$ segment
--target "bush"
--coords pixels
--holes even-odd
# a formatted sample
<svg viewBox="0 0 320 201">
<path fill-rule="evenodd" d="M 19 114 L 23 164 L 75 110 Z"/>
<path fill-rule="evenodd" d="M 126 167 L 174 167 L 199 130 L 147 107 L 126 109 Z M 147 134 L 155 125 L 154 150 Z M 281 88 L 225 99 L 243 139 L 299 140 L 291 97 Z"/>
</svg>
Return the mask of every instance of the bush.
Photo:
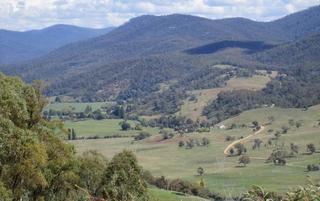
<svg viewBox="0 0 320 201">
<path fill-rule="evenodd" d="M 121 129 L 124 131 L 126 131 L 130 129 L 131 129 L 131 125 L 126 121 L 121 121 L 123 122 L 120 122 Z"/>
<path fill-rule="evenodd" d="M 239 164 L 243 164 L 241 165 L 245 166 L 250 163 L 250 160 L 249 156 L 245 155 L 243 157 L 242 155 L 239 159 Z"/>
<path fill-rule="evenodd" d="M 181 147 L 185 146 L 185 145 L 184 141 L 179 141 L 179 142 L 178 146 Z"/>
<path fill-rule="evenodd" d="M 137 141 L 142 140 L 151 136 L 151 134 L 147 132 L 140 132 L 136 137 L 135 135 L 134 140 Z"/>
</svg>

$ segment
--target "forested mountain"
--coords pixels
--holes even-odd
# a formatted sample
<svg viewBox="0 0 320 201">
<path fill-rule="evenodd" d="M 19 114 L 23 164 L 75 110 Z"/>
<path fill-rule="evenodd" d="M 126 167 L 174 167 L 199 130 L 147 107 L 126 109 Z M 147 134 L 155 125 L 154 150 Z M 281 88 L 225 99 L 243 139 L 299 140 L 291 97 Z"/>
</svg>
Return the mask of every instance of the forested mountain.
<svg viewBox="0 0 320 201">
<path fill-rule="evenodd" d="M 86 28 L 68 25 L 61 25 L 63 24 L 51 26 L 40 30 L 23 31 L 25 32 L 4 30 L 0 30 L 0 64 L 6 64 L 15 63 L 31 59 L 42 56 L 48 53 L 53 50 L 69 43 L 75 42 L 86 39 L 96 37 L 100 35 L 104 34 L 112 30 L 114 28 L 96 29 Z"/>
<path fill-rule="evenodd" d="M 52 52 L 47 55 L 35 60 L 21 64 L 0 67 L 5 73 L 13 75 L 20 75 L 26 80 L 41 79 L 49 81 L 50 86 L 47 92 L 51 95 L 65 94 L 90 100 L 100 100 L 118 96 L 123 97 L 138 97 L 144 93 L 157 91 L 160 83 L 176 79 L 182 79 L 200 70 L 218 63 L 228 63 L 238 66 L 254 68 L 262 68 L 280 65 L 286 62 L 275 59 L 273 63 L 267 60 L 274 57 L 269 55 L 287 46 L 288 56 L 292 50 L 291 42 L 319 32 L 320 26 L 320 5 L 288 16 L 272 22 L 258 22 L 242 18 L 236 18 L 216 20 L 211 20 L 199 17 L 178 14 L 163 16 L 143 16 L 135 18 L 105 35 L 84 41 L 67 45 Z M 280 58 L 289 62 L 290 56 Z M 311 46 L 317 44 L 310 42 Z M 278 46 L 284 43 L 288 44 Z"/>
<path fill-rule="evenodd" d="M 289 68 L 295 66 L 302 66 L 307 67 L 320 66 L 320 31 L 319 34 L 316 34 L 298 41 L 283 44 L 269 50 L 259 53 L 255 55 L 255 59 L 256 59 L 260 62 L 280 68 Z"/>
</svg>

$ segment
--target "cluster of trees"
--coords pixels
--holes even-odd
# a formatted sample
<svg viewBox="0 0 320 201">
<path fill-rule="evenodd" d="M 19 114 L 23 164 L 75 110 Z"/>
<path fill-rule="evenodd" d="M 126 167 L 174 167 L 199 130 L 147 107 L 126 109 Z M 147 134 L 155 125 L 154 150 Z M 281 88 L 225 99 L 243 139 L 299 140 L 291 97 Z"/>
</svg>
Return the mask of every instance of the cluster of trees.
<svg viewBox="0 0 320 201">
<path fill-rule="evenodd" d="M 244 154 L 247 153 L 247 150 L 245 146 L 241 143 L 236 143 L 229 151 L 230 156 L 239 156 Z"/>
<path fill-rule="evenodd" d="M 34 86 L 26 85 L 17 78 L 10 78 L 0 74 L 0 83 L 1 87 L 0 94 L 0 148 L 0 188 L 1 200 L 7 201 L 12 200 L 46 200 L 50 201 L 61 200 L 109 200 L 113 201 L 128 200 L 148 200 L 147 195 L 147 186 L 142 176 L 142 170 L 137 163 L 137 159 L 131 151 L 124 151 L 116 155 L 109 161 L 101 155 L 95 152 L 88 152 L 79 157 L 75 155 L 74 148 L 70 145 L 66 144 L 59 138 L 56 132 L 65 132 L 61 123 L 59 128 L 54 122 L 48 122 L 42 118 L 42 110 L 46 102 L 41 94 L 41 85 L 35 82 Z"/>
<path fill-rule="evenodd" d="M 141 132 L 133 138 L 135 139 L 133 140 L 137 141 L 145 139 L 151 136 L 151 134 L 147 132 Z"/>
<path fill-rule="evenodd" d="M 165 130 L 161 130 L 160 133 L 162 136 L 162 140 L 166 140 L 171 139 L 175 136 L 174 135 L 172 132 L 169 132 Z"/>
<path fill-rule="evenodd" d="M 310 164 L 308 165 L 307 166 L 307 170 L 310 171 L 320 171 L 320 165 L 318 164 Z"/>
<path fill-rule="evenodd" d="M 314 144 L 312 143 L 306 145 L 306 149 L 308 153 L 312 154 L 316 152 L 316 148 Z"/>
<path fill-rule="evenodd" d="M 210 144 L 210 140 L 208 138 L 204 137 L 199 141 L 198 139 L 190 139 L 186 141 L 179 141 L 178 146 L 181 147 L 185 147 L 187 149 L 191 149 L 196 146 L 208 146 Z"/>
<path fill-rule="evenodd" d="M 70 128 L 72 129 L 68 128 L 68 140 L 76 140 L 77 138 L 77 136 L 74 128 Z"/>
<path fill-rule="evenodd" d="M 280 146 L 282 147 L 276 147 L 272 152 L 266 161 L 267 162 L 273 162 L 275 166 L 276 165 L 280 165 L 281 166 L 286 165 L 286 159 L 294 156 L 286 150 L 284 146 Z"/>
<path fill-rule="evenodd" d="M 189 118 L 181 116 L 171 115 L 167 115 L 169 116 L 160 116 L 162 117 L 155 119 L 147 121 L 149 122 L 144 122 L 143 125 L 154 127 L 166 128 L 170 128 L 181 133 L 187 133 L 196 131 L 209 132 L 211 124 L 207 121 L 203 120 L 199 120 L 195 121 Z"/>
<path fill-rule="evenodd" d="M 160 93 L 161 92 L 152 93 L 141 98 L 141 100 L 137 102 L 137 109 L 139 113 L 143 115 L 164 114 L 173 114 L 179 111 L 183 102 L 183 100 L 187 98 L 187 94 L 185 90 L 174 87 L 170 87 L 170 88 Z"/>
<path fill-rule="evenodd" d="M 75 108 L 66 109 L 60 110 L 56 110 L 50 109 L 47 111 L 43 111 L 43 115 L 45 119 L 50 120 L 53 118 L 51 117 L 57 117 L 61 120 L 74 120 L 78 119 L 78 120 L 90 118 L 95 120 L 110 119 L 132 119 L 136 118 L 134 116 L 130 116 L 129 113 L 133 110 L 133 106 L 129 104 L 125 104 L 117 103 L 118 104 L 109 105 L 105 105 L 103 106 L 99 109 L 93 110 L 93 108 L 89 105 L 88 104 L 84 110 L 85 111 L 77 112 L 76 113 Z"/>
<path fill-rule="evenodd" d="M 239 160 L 239 164 L 245 167 L 246 167 L 246 165 L 250 163 L 250 157 L 248 155 L 244 155 L 240 157 Z"/>
</svg>

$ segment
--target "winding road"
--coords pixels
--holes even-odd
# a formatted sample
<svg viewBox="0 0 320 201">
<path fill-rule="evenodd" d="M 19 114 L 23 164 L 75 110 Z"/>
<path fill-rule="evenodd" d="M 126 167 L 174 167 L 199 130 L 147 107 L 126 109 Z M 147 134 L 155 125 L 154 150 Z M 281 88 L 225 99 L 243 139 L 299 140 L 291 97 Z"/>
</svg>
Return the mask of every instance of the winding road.
<svg viewBox="0 0 320 201">
<path fill-rule="evenodd" d="M 247 136 L 247 137 L 234 141 L 225 148 L 224 153 L 225 155 L 229 155 L 229 150 L 234 147 L 235 144 L 240 143 L 244 143 L 250 139 L 250 138 L 255 136 L 262 132 L 265 128 L 265 126 L 260 126 L 260 129 L 253 134 Z"/>
</svg>

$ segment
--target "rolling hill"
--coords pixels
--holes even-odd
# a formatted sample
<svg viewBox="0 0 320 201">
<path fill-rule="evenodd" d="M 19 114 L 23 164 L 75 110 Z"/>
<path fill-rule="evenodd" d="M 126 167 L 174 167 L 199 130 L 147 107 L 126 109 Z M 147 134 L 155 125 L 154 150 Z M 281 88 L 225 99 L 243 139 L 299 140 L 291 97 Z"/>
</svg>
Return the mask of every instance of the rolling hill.
<svg viewBox="0 0 320 201">
<path fill-rule="evenodd" d="M 39 57 L 44 55 L 55 49 L 65 45 L 69 43 L 76 42 L 90 38 L 96 37 L 100 35 L 104 34 L 112 30 L 112 27 L 103 29 L 93 29 L 61 24 L 52 26 L 39 30 L 34 30 L 21 32 L 15 31 L 4 30 L 0 30 L 0 64 L 10 64 L 24 61 Z"/>
<path fill-rule="evenodd" d="M 164 16 L 143 16 L 135 18 L 105 35 L 79 42 L 70 44 L 56 50 L 40 58 L 21 64 L 0 67 L 3 72 L 12 75 L 21 75 L 25 80 L 42 79 L 48 81 L 50 86 L 47 92 L 51 95 L 67 95 L 94 100 L 105 99 L 125 94 L 130 97 L 138 96 L 139 91 L 150 92 L 156 91 L 159 84 L 170 80 L 181 79 L 208 66 L 221 63 L 231 63 L 235 65 L 253 68 L 266 67 L 263 61 L 251 56 L 258 51 L 275 51 L 276 46 L 270 50 L 273 46 L 285 43 L 289 44 L 319 32 L 320 26 L 320 5 L 271 22 L 258 22 L 242 18 L 237 18 L 213 20 L 193 16 L 176 14 Z"/>
</svg>

